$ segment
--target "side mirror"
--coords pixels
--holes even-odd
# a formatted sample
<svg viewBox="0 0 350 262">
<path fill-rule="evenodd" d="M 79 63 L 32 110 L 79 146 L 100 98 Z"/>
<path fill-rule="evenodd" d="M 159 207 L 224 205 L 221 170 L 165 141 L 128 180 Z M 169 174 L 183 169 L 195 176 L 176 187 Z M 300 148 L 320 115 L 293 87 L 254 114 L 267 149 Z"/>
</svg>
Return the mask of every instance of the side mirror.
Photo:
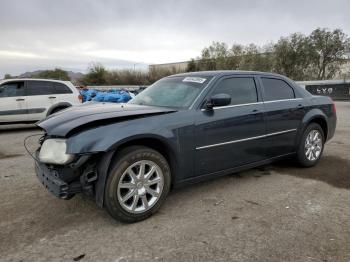
<svg viewBox="0 0 350 262">
<path fill-rule="evenodd" d="M 212 108 L 214 107 L 225 106 L 230 104 L 231 102 L 231 96 L 227 94 L 217 94 L 213 96 L 205 103 L 205 109 L 210 110 L 214 109 Z"/>
</svg>

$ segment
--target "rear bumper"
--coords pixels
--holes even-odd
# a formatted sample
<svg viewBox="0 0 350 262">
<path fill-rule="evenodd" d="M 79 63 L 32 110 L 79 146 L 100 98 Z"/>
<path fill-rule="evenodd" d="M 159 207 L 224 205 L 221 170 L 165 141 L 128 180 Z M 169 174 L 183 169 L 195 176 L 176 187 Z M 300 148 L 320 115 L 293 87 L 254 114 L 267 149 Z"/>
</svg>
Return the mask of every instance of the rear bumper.
<svg viewBox="0 0 350 262">
<path fill-rule="evenodd" d="M 74 182 L 69 184 L 64 181 L 59 177 L 59 173 L 55 170 L 53 169 L 49 169 L 46 165 L 41 163 L 35 162 L 35 171 L 38 178 L 42 185 L 50 192 L 57 197 L 63 199 L 67 199 L 69 198 L 76 193 L 78 193 L 82 192 L 82 187 L 80 182 Z"/>
</svg>

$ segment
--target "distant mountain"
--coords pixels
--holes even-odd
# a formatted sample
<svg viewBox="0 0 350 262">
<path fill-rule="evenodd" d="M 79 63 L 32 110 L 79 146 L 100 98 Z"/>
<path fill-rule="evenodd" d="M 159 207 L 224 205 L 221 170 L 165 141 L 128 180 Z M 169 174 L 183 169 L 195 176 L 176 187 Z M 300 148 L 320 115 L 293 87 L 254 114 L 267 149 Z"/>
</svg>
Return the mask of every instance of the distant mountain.
<svg viewBox="0 0 350 262">
<path fill-rule="evenodd" d="M 76 82 L 78 80 L 82 79 L 84 75 L 84 74 L 79 72 L 67 71 L 68 74 L 72 82 Z"/>
<path fill-rule="evenodd" d="M 66 71 L 72 82 L 77 82 L 77 80 L 81 79 L 84 75 L 83 73 L 70 71 Z M 37 71 L 27 72 L 26 72 L 16 77 L 18 78 L 30 78 L 46 70 L 35 70 Z"/>
</svg>

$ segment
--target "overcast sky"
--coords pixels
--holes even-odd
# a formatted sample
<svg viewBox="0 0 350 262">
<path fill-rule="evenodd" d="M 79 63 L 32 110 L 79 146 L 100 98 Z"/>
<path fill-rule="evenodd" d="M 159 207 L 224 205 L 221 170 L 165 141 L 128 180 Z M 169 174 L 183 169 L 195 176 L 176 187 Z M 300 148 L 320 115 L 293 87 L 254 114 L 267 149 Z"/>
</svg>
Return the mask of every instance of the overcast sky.
<svg viewBox="0 0 350 262">
<path fill-rule="evenodd" d="M 0 78 L 6 73 L 17 74 L 38 69 L 59 67 L 84 72 L 91 61 L 100 62 L 110 68 L 127 67 L 145 68 L 145 64 L 173 62 L 186 60 L 198 56 L 203 47 L 207 46 L 213 41 L 222 41 L 229 44 L 238 43 L 246 44 L 248 43 L 265 44 L 294 32 L 310 33 L 316 27 L 342 28 L 346 34 L 350 34 L 350 0 L 295 0 L 291 1 L 271 0 L 236 1 L 222 0 L 211 1 L 201 0 L 142 0 L 78 0 L 0 0 Z"/>
</svg>

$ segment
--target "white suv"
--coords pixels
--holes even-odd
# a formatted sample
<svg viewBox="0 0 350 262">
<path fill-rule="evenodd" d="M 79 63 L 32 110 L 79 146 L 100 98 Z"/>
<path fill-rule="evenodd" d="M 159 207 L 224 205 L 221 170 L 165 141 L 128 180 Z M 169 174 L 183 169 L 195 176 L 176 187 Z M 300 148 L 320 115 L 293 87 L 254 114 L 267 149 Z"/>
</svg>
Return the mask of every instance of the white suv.
<svg viewBox="0 0 350 262">
<path fill-rule="evenodd" d="M 42 79 L 10 79 L 0 81 L 0 123 L 17 123 L 32 122 L 40 120 L 53 113 L 71 106 L 81 104 L 81 95 L 71 82 L 67 81 L 50 80 Z"/>
</svg>

